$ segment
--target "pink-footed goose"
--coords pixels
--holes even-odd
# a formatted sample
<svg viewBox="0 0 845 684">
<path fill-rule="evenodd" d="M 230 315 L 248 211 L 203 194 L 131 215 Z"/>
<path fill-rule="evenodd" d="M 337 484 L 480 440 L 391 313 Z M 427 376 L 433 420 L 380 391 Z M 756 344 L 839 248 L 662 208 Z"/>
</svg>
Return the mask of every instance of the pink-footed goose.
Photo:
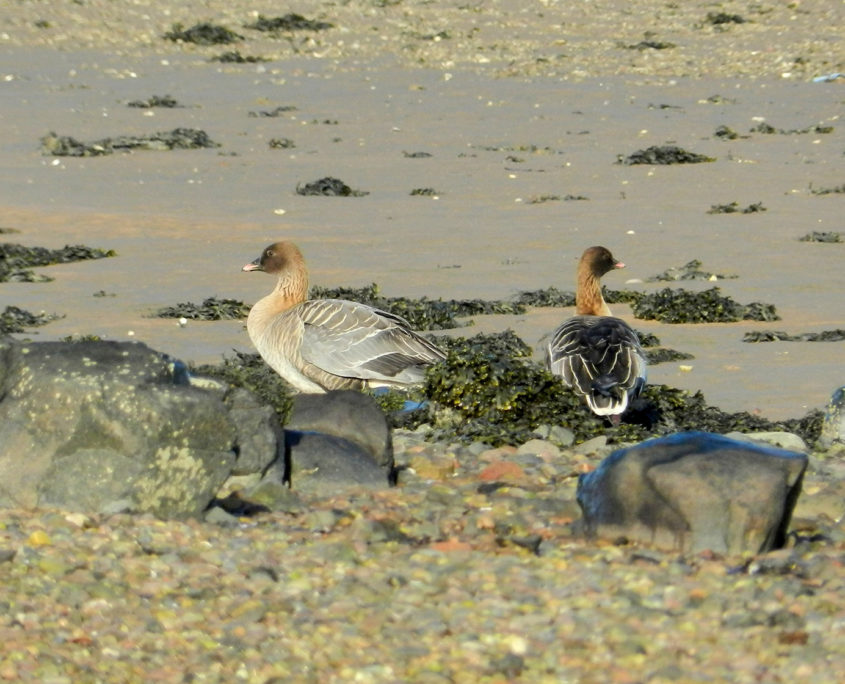
<svg viewBox="0 0 845 684">
<path fill-rule="evenodd" d="M 637 396 L 646 383 L 647 362 L 636 333 L 622 320 L 612 316 L 602 294 L 600 278 L 611 270 L 624 267 L 624 263 L 618 262 L 606 247 L 594 246 L 584 250 L 577 269 L 576 315 L 565 321 L 553 334 L 547 348 L 547 367 L 583 397 L 591 410 L 599 416 L 607 416 L 616 425 L 629 405 L 629 399 Z"/>
<path fill-rule="evenodd" d="M 248 315 L 247 330 L 254 345 L 267 364 L 298 391 L 309 393 L 322 393 L 328 390 L 388 386 L 408 386 L 422 382 L 426 367 L 444 358 L 444 354 L 434 345 L 413 331 L 403 318 L 362 304 L 338 299 L 307 300 L 308 274 L 303 256 L 297 246 L 288 241 L 281 241 L 266 247 L 257 259 L 243 267 L 242 271 L 262 271 L 278 277 L 274 290 L 255 304 Z"/>
</svg>

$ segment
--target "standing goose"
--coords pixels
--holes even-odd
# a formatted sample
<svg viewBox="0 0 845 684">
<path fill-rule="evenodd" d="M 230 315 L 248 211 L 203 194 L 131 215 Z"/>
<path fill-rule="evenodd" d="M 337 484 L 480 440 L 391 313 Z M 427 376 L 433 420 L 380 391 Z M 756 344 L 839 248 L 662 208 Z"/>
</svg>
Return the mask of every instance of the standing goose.
<svg viewBox="0 0 845 684">
<path fill-rule="evenodd" d="M 443 352 L 413 331 L 405 320 L 392 314 L 355 302 L 335 299 L 307 300 L 308 274 L 304 259 L 299 249 L 291 242 L 281 241 L 267 247 L 256 260 L 242 267 L 242 271 L 262 271 L 279 276 L 274 290 L 255 304 L 250 311 L 247 321 L 248 334 L 261 356 L 278 374 L 300 392 L 322 393 L 328 390 L 373 387 L 414 385 L 423 381 L 426 367 L 444 358 Z"/>
<path fill-rule="evenodd" d="M 594 246 L 585 250 L 580 260 L 577 272 L 576 315 L 565 321 L 553 334 L 547 349 L 547 367 L 584 398 L 590 409 L 599 416 L 609 416 L 613 424 L 618 424 L 631 399 L 637 396 L 646 383 L 646 359 L 636 334 L 623 320 L 612 316 L 602 294 L 600 280 L 601 276 L 616 268 L 624 268 L 624 263 L 618 262 L 606 247 Z"/>
</svg>

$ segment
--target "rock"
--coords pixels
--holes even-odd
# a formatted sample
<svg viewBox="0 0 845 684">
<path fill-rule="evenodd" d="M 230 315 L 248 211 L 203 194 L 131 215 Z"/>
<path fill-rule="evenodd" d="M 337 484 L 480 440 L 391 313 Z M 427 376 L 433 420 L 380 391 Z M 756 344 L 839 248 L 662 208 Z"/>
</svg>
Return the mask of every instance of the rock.
<svg viewBox="0 0 845 684">
<path fill-rule="evenodd" d="M 299 394 L 294 398 L 292 408 L 285 429 L 300 432 L 316 432 L 341 438 L 357 445 L 372 457 L 380 465 L 386 468 L 392 468 L 394 460 L 391 431 L 383 412 L 372 397 L 353 390 L 341 390 L 320 394 Z"/>
<path fill-rule="evenodd" d="M 826 449 L 837 443 L 841 444 L 845 444 L 845 385 L 835 390 L 826 408 L 821 432 L 818 441 L 820 447 Z"/>
<path fill-rule="evenodd" d="M 768 432 L 755 432 L 751 433 L 729 432 L 725 436 L 733 439 L 769 444 L 776 447 L 792 451 L 805 452 L 809 451 L 807 445 L 801 437 L 793 433 L 782 431 L 770 431 Z"/>
<path fill-rule="evenodd" d="M 270 406 L 262 404 L 251 392 L 243 388 L 234 388 L 225 394 L 224 401 L 237 433 L 238 455 L 231 474 L 240 476 L 263 472 L 277 456 L 279 449 L 284 440 L 282 428 L 275 410 Z"/>
<path fill-rule="evenodd" d="M 167 519 L 200 515 L 229 474 L 235 461 L 236 431 L 220 398 L 212 392 L 179 383 L 179 366 L 141 343 L 104 341 L 20 343 L 6 337 L 0 346 L 0 506 L 27 508 L 49 506 L 87 512 L 122 510 L 151 513 Z"/>
<path fill-rule="evenodd" d="M 302 493 L 322 495 L 332 493 L 344 488 L 357 486 L 385 488 L 396 479 L 392 469 L 386 469 L 358 444 L 337 436 L 313 432 L 299 432 L 285 429 L 285 454 L 270 467 L 262 481 L 289 483 L 293 490 Z"/>
<path fill-rule="evenodd" d="M 760 553 L 783 545 L 787 528 L 799 494 L 808 459 L 802 454 L 704 432 L 686 432 L 648 441 L 611 453 L 594 472 L 580 476 L 576 496 L 584 516 L 584 531 L 590 536 L 627 539 L 684 552 L 712 551 L 726 554 Z"/>
<path fill-rule="evenodd" d="M 532 439 L 517 447 L 517 454 L 529 454 L 536 455 L 545 460 L 552 460 L 560 457 L 561 452 L 557 445 L 550 441 L 539 439 Z"/>
</svg>

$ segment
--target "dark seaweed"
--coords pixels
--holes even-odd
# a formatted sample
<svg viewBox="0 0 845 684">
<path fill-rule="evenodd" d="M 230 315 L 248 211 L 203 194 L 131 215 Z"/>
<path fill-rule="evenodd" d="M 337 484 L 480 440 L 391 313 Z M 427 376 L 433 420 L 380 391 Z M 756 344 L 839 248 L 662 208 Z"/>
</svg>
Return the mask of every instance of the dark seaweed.
<svg viewBox="0 0 845 684">
<path fill-rule="evenodd" d="M 845 194 L 845 184 L 842 185 L 824 188 L 817 188 L 810 187 L 810 194 L 817 195 L 821 196 L 829 194 Z"/>
<path fill-rule="evenodd" d="M 145 100 L 135 100 L 127 103 L 127 107 L 142 108 L 180 108 L 182 107 L 177 100 L 169 95 L 161 96 L 154 95 Z"/>
<path fill-rule="evenodd" d="M 174 306 L 159 308 L 153 316 L 163 318 L 184 318 L 194 320 L 204 320 L 208 321 L 221 320 L 235 320 L 244 318 L 248 315 L 250 307 L 239 300 L 231 299 L 219 299 L 212 297 L 204 300 L 201 305 L 190 303 L 180 303 Z"/>
<path fill-rule="evenodd" d="M 780 331 L 757 331 L 745 333 L 742 341 L 751 343 L 781 341 L 798 341 L 821 342 L 838 342 L 845 341 L 845 330 L 840 329 L 803 333 L 793 335 Z"/>
<path fill-rule="evenodd" d="M 376 283 L 364 288 L 329 288 L 313 287 L 310 295 L 315 298 L 347 299 L 368 305 L 402 317 L 415 329 L 426 330 L 450 329 L 467 325 L 456 320 L 458 318 L 487 314 L 522 314 L 526 309 L 522 304 L 500 300 L 432 300 L 425 297 L 418 299 L 412 299 L 401 297 L 385 297 L 380 294 Z"/>
<path fill-rule="evenodd" d="M 799 241 L 806 242 L 835 243 L 843 242 L 842 235 L 837 232 L 823 232 L 813 231 L 800 238 Z"/>
<path fill-rule="evenodd" d="M 15 306 L 7 306 L 3 312 L 0 312 L 0 334 L 23 333 L 26 328 L 39 327 L 64 316 L 56 314 L 34 314 Z"/>
<path fill-rule="evenodd" d="M 70 136 L 58 136 L 52 132 L 41 138 L 42 153 L 46 155 L 58 156 L 87 157 L 108 155 L 118 151 L 130 151 L 136 149 L 159 150 L 213 148 L 221 146 L 211 140 L 205 132 L 198 129 L 178 128 L 168 132 L 162 132 L 141 136 L 120 136 L 116 138 L 107 138 L 89 143 L 83 143 Z"/>
<path fill-rule="evenodd" d="M 268 142 L 268 146 L 272 149 L 290 149 L 296 146 L 293 140 L 289 138 L 271 138 Z"/>
<path fill-rule="evenodd" d="M 211 58 L 210 61 L 224 63 L 244 64 L 261 63 L 271 61 L 270 59 L 258 56 L 245 56 L 236 50 L 234 51 L 227 51 Z"/>
<path fill-rule="evenodd" d="M 664 363 L 682 360 L 687 360 L 695 358 L 692 354 L 671 349 L 665 348 L 659 348 L 657 349 L 650 349 L 646 350 L 646 358 L 649 365 L 652 366 Z"/>
<path fill-rule="evenodd" d="M 641 319 L 651 319 L 669 323 L 732 322 L 742 320 L 752 320 L 771 321 L 780 319 L 773 305 L 757 303 L 742 305 L 727 297 L 721 295 L 719 288 L 714 288 L 698 293 L 682 290 L 674 290 L 667 288 L 641 297 L 631 305 L 634 316 Z"/>
<path fill-rule="evenodd" d="M 717 137 L 728 140 L 733 140 L 741 138 L 747 138 L 751 136 L 742 136 L 729 127 L 724 125 L 720 125 L 714 132 L 714 135 Z"/>
<path fill-rule="evenodd" d="M 616 162 L 625 165 L 638 165 L 642 164 L 653 165 L 663 165 L 714 162 L 715 158 L 687 151 L 677 146 L 667 145 L 663 146 L 652 146 L 644 150 L 637 151 L 626 157 L 618 154 Z"/>
<path fill-rule="evenodd" d="M 764 212 L 768 210 L 762 205 L 762 202 L 758 202 L 750 205 L 744 208 L 740 208 L 737 202 L 735 201 L 728 204 L 714 205 L 706 212 L 709 214 L 722 214 L 739 213 L 746 214 Z"/>
<path fill-rule="evenodd" d="M 359 197 L 366 196 L 370 192 L 354 190 L 338 179 L 331 177 L 325 177 L 323 178 L 303 185 L 297 184 L 296 189 L 296 193 L 300 195 L 311 196 L 326 196 Z"/>
<path fill-rule="evenodd" d="M 267 110 L 249 111 L 247 116 L 255 118 L 274 118 L 282 116 L 287 113 L 292 111 L 296 111 L 297 107 L 293 105 L 280 105 L 271 110 Z"/>
<path fill-rule="evenodd" d="M 36 267 L 117 256 L 115 251 L 88 247 L 81 245 L 66 245 L 63 249 L 53 250 L 41 247 L 27 247 L 22 245 L 3 242 L 0 246 L 0 282 L 8 281 L 21 282 L 44 282 L 53 280 L 49 277 L 34 274 L 30 269 Z"/>
<path fill-rule="evenodd" d="M 493 445 L 522 443 L 533 436 L 540 425 L 562 425 L 573 431 L 578 442 L 605 434 L 613 441 L 635 441 L 684 430 L 704 430 L 722 433 L 734 431 L 790 430 L 811 443 L 817 439 L 821 429 L 822 412 L 812 412 L 803 418 L 775 423 L 744 412 L 729 414 L 707 405 L 701 392 L 692 393 L 662 385 L 649 385 L 624 416 L 621 426 L 613 427 L 593 414 L 575 394 L 545 368 L 525 358 L 522 345 L 517 345 L 513 356 L 505 352 L 513 343 L 510 331 L 506 343 L 494 335 L 458 338 L 449 342 L 437 339 L 447 353 L 446 360 L 428 369 L 424 392 L 431 402 L 426 409 L 417 412 L 417 421 L 432 425 L 432 438 L 465 442 L 483 441 Z"/>
<path fill-rule="evenodd" d="M 700 270 L 702 263 L 700 260 L 694 259 L 681 267 L 671 267 L 664 272 L 648 278 L 646 282 L 665 281 L 701 280 L 708 281 L 738 278 L 734 275 L 727 275 L 711 273 Z"/>
<path fill-rule="evenodd" d="M 308 30 L 309 31 L 320 31 L 330 29 L 335 26 L 328 22 L 309 19 L 295 13 L 289 13 L 285 15 L 273 18 L 269 18 L 259 15 L 257 21 L 252 24 L 245 25 L 245 28 L 265 32 L 296 31 Z"/>
<path fill-rule="evenodd" d="M 207 46 L 210 45 L 229 44 L 243 40 L 245 38 L 225 27 L 204 22 L 196 24 L 188 29 L 183 29 L 183 25 L 179 23 L 173 24 L 171 31 L 165 33 L 163 37 L 174 42 L 181 42 Z"/>
<path fill-rule="evenodd" d="M 708 12 L 706 19 L 707 23 L 712 25 L 739 24 L 745 23 L 746 21 L 743 17 L 737 14 L 731 14 L 724 12 Z"/>
<path fill-rule="evenodd" d="M 644 40 L 634 44 L 626 45 L 626 49 L 638 50 L 642 51 L 648 49 L 662 50 L 674 48 L 677 46 L 671 42 L 650 40 Z"/>
<path fill-rule="evenodd" d="M 818 124 L 799 129 L 782 129 L 776 128 L 765 122 L 761 122 L 757 125 L 749 130 L 753 133 L 791 135 L 812 134 L 831 134 L 834 130 L 834 126 L 825 126 Z"/>
<path fill-rule="evenodd" d="M 541 290 L 527 291 L 519 292 L 515 299 L 515 302 L 526 306 L 543 307 L 568 307 L 575 306 L 575 293 L 568 291 L 561 291 L 554 287 Z"/>
</svg>

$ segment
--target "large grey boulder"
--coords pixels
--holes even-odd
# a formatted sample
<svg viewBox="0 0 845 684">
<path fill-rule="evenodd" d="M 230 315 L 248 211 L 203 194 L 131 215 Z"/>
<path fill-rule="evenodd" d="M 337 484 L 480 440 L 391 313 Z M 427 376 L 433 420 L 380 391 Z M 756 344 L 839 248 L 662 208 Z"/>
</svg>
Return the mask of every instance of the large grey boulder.
<svg viewBox="0 0 845 684">
<path fill-rule="evenodd" d="M 140 343 L 95 341 L 23 343 L 7 338 L 0 340 L 0 507 L 54 507 L 92 512 L 122 510 L 152 513 L 163 518 L 195 516 L 205 509 L 236 462 L 236 429 L 219 394 L 188 385 L 184 367 Z"/>
<path fill-rule="evenodd" d="M 579 477 L 577 499 L 583 513 L 585 531 L 588 535 L 614 539 L 622 537 L 634 541 L 686 552 L 712 551 L 725 554 L 758 553 L 782 546 L 808 461 L 806 455 L 757 443 L 734 440 L 720 435 L 701 432 L 686 432 L 648 441 L 611 453 L 594 472 Z"/>
</svg>

